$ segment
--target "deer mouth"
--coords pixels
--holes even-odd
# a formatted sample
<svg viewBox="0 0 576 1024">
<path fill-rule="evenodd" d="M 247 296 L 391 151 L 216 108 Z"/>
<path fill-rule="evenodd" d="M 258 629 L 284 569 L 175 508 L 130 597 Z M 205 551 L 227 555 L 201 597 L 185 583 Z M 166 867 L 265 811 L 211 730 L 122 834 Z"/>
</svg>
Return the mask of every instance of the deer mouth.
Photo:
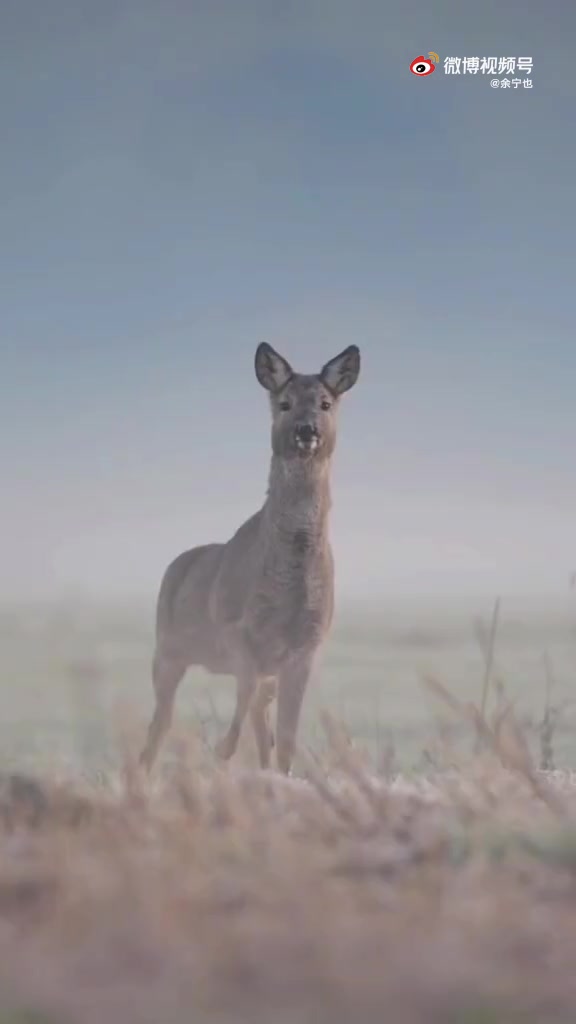
<svg viewBox="0 0 576 1024">
<path fill-rule="evenodd" d="M 296 447 L 299 453 L 303 455 L 310 455 L 315 453 L 319 446 L 319 438 L 314 438 L 309 441 L 304 441 L 300 439 L 296 439 Z"/>
<path fill-rule="evenodd" d="M 302 457 L 309 457 L 315 454 L 320 446 L 320 436 L 318 432 L 315 428 L 307 427 L 296 428 L 294 435 L 294 443 L 299 456 Z"/>
</svg>

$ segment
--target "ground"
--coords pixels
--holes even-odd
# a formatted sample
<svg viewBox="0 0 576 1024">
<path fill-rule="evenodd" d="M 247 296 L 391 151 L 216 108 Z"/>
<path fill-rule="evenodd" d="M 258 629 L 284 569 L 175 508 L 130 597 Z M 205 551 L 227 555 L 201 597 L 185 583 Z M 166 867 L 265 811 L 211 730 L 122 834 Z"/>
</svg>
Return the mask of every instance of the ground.
<svg viewBox="0 0 576 1024">
<path fill-rule="evenodd" d="M 143 780 L 134 766 L 151 700 L 146 670 L 150 641 L 148 621 L 134 611 L 6 609 L 0 619 L 5 707 L 1 735 L 4 750 L 0 797 L 0 1024 L 237 1022 L 435 1024 L 567 1024 L 576 1018 L 576 975 L 573 968 L 576 933 L 576 788 L 569 768 L 576 762 L 569 697 L 575 640 L 569 605 L 544 612 L 499 610 L 495 644 L 490 642 L 491 601 L 477 623 L 469 612 L 389 615 L 381 626 L 377 608 L 342 617 L 306 710 L 297 775 L 290 781 L 254 770 L 249 738 L 237 763 L 220 767 L 211 756 L 211 743 L 230 709 L 230 682 L 193 677 L 184 684 L 176 728 L 153 780 Z M 483 710 L 486 663 L 494 662 Z"/>
</svg>

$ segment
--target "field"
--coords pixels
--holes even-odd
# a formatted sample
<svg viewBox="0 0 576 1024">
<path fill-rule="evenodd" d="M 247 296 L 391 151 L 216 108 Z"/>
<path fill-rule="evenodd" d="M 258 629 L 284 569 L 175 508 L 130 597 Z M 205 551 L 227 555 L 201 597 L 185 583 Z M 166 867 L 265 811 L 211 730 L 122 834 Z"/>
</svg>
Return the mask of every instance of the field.
<svg viewBox="0 0 576 1024">
<path fill-rule="evenodd" d="M 235 765 L 215 765 L 210 748 L 232 709 L 232 682 L 191 673 L 182 686 L 174 729 L 152 782 L 144 782 L 133 765 L 151 708 L 150 682 L 151 610 L 75 607 L 2 609 L 0 627 L 4 711 L 0 731 L 0 1024 L 243 1022 L 446 1022 L 450 1024 L 567 1023 L 576 1019 L 576 981 L 572 963 L 576 928 L 576 788 L 569 768 L 576 765 L 576 715 L 571 702 L 576 649 L 573 603 L 568 598 L 539 605 L 503 600 L 495 616 L 491 600 L 447 605 L 382 605 L 344 608 L 307 702 L 296 774 L 290 781 L 256 771 L 250 735 L 246 737 Z"/>
</svg>

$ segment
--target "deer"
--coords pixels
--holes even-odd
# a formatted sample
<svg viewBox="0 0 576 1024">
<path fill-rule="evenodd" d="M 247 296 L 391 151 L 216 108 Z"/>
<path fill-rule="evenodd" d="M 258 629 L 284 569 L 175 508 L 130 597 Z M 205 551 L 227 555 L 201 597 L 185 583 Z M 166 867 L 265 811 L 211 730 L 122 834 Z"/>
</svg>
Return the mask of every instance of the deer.
<svg viewBox="0 0 576 1024">
<path fill-rule="evenodd" d="M 274 746 L 278 772 L 290 776 L 296 749 L 296 740 L 303 699 L 319 650 L 329 634 L 334 612 L 334 560 L 328 533 L 331 502 L 330 482 L 341 396 L 355 385 L 360 371 L 360 350 L 352 344 L 324 365 L 319 374 L 299 374 L 270 344 L 263 342 L 257 346 L 254 363 L 256 379 L 269 394 L 271 413 L 271 460 L 266 497 L 260 510 L 246 520 L 226 543 L 210 543 L 187 550 L 171 561 L 162 578 L 156 607 L 156 641 L 152 669 L 155 708 L 139 763 L 150 772 L 162 741 L 171 726 L 175 696 L 183 676 L 190 666 L 200 666 L 209 673 L 236 677 L 236 706 L 228 731 L 216 744 L 216 755 L 227 762 L 235 753 L 246 717 L 250 715 L 261 769 L 269 769 Z M 269 707 L 277 699 L 275 736 L 270 724 Z"/>
</svg>

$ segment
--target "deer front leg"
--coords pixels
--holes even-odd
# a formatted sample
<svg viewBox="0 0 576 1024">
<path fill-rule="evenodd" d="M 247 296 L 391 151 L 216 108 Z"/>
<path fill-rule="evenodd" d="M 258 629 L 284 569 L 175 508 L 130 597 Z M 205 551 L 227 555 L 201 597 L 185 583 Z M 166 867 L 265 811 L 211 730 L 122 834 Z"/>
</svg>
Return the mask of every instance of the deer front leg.
<svg viewBox="0 0 576 1024">
<path fill-rule="evenodd" d="M 216 745 L 216 755 L 224 760 L 229 760 L 236 751 L 244 721 L 257 685 L 257 676 L 252 669 L 245 667 L 236 675 L 237 689 L 236 708 L 227 734 Z"/>
<path fill-rule="evenodd" d="M 290 772 L 295 751 L 296 737 L 302 704 L 305 692 L 312 669 L 313 657 L 307 654 L 290 661 L 281 671 L 278 682 L 278 698 L 276 740 L 278 770 L 287 776 Z"/>
<path fill-rule="evenodd" d="M 275 679 L 265 679 L 260 684 L 251 706 L 251 715 L 261 769 L 269 768 L 271 751 L 274 746 L 274 736 L 269 721 L 268 709 L 270 704 L 276 696 L 277 684 Z"/>
</svg>

